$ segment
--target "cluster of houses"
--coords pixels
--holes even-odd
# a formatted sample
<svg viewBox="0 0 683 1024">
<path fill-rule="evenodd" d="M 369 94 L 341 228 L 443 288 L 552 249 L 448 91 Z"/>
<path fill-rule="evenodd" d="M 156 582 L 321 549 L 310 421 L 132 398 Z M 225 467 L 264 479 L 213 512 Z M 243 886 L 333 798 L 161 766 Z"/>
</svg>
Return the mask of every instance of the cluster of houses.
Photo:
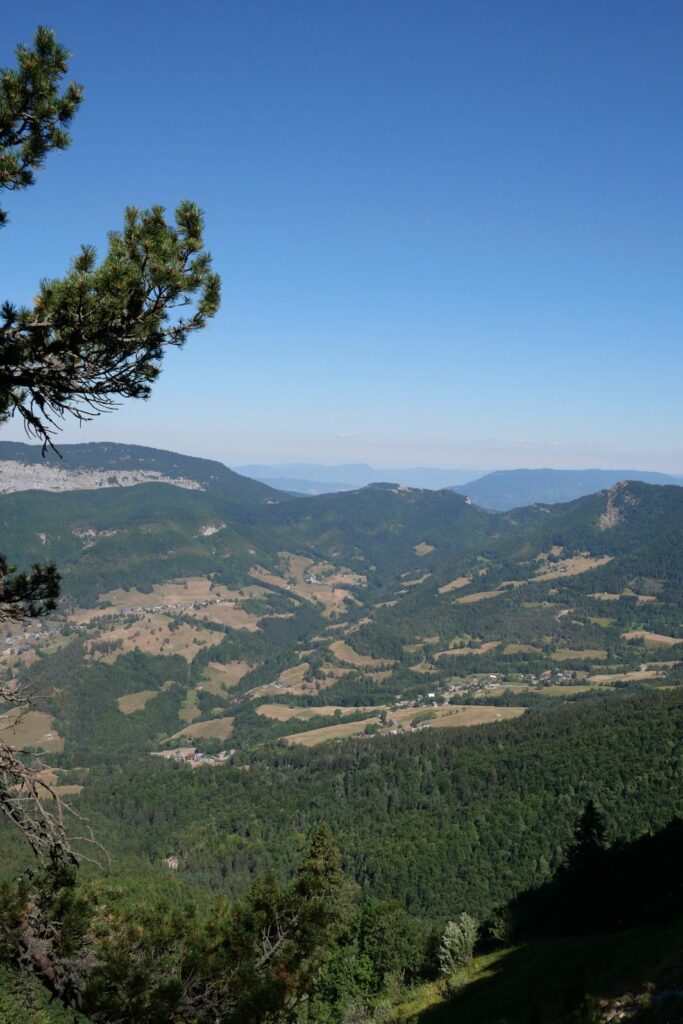
<svg viewBox="0 0 683 1024">
<path fill-rule="evenodd" d="M 161 751 L 152 752 L 151 756 L 157 757 L 177 763 L 188 763 L 193 766 L 206 765 L 219 765 L 230 761 L 236 753 L 235 749 L 221 751 L 217 754 L 207 754 L 194 747 L 180 747 Z"/>
<path fill-rule="evenodd" d="M 3 655 L 14 653 L 21 653 L 30 650 L 37 641 L 46 639 L 60 632 L 59 628 L 39 628 L 32 631 L 27 629 L 22 633 L 15 636 L 9 636 L 4 638 L 5 648 L 2 652 Z"/>
<path fill-rule="evenodd" d="M 152 612 L 156 613 L 175 612 L 181 613 L 196 609 L 202 609 L 214 605 L 225 603 L 223 599 L 217 597 L 202 601 L 191 601 L 187 603 L 174 602 L 163 604 L 159 604 L 152 606 L 128 606 L 122 607 L 118 610 L 121 614 L 126 615 L 138 613 L 147 613 Z"/>
</svg>

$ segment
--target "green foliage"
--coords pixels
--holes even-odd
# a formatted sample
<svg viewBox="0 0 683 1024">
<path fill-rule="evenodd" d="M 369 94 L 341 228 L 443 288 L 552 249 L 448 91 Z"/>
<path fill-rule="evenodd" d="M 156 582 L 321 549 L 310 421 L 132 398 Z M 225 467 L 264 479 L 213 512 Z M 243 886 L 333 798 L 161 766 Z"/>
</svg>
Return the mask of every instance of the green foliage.
<svg viewBox="0 0 683 1024">
<path fill-rule="evenodd" d="M 592 859 L 605 847 L 606 831 L 604 818 L 598 811 L 593 800 L 589 800 L 577 822 L 574 832 L 574 841 L 567 853 L 567 863 L 572 867 Z"/>
<path fill-rule="evenodd" d="M 311 834 L 308 851 L 292 881 L 284 887 L 267 877 L 255 882 L 242 904 L 229 909 L 217 902 L 203 918 L 193 903 L 173 904 L 153 898 L 132 906 L 121 892 L 100 886 L 76 887 L 73 874 L 56 864 L 40 878 L 27 874 L 17 887 L 5 890 L 1 911 L 0 952 L 12 963 L 38 972 L 54 994 L 68 1005 L 76 1006 L 97 1023 L 126 1021 L 132 1024 L 155 1024 L 172 1019 L 180 1024 L 206 1024 L 271 1020 L 290 1014 L 312 989 L 319 972 L 331 956 L 351 909 L 337 849 L 328 830 L 322 825 Z"/>
<path fill-rule="evenodd" d="M 50 997 L 49 992 L 34 978 L 21 974 L 0 964 L 0 1020 L 5 1024 L 86 1024 L 86 1019 Z"/>
<path fill-rule="evenodd" d="M 34 184 L 36 170 L 41 169 L 50 150 L 64 150 L 70 143 L 68 128 L 82 100 L 82 88 L 72 82 L 61 91 L 62 81 L 67 71 L 68 51 L 57 42 L 52 30 L 42 27 L 36 30 L 33 49 L 21 44 L 16 49 L 16 69 L 0 69 L 0 188 L 15 191 Z M 0 227 L 7 222 L 7 213 L 0 209 Z"/>
<path fill-rule="evenodd" d="M 360 921 L 360 948 L 373 965 L 376 990 L 382 992 L 385 988 L 388 980 L 392 975 L 404 981 L 413 981 L 428 970 L 427 955 L 429 932 L 419 921 L 409 915 L 401 905 L 393 901 L 378 901 L 370 899 L 363 908 Z"/>
<path fill-rule="evenodd" d="M 167 221 L 159 205 L 145 211 L 128 208 L 122 232 L 111 232 L 107 254 L 99 266 L 93 246 L 84 246 L 63 279 L 42 282 L 32 310 L 4 305 L 0 327 L 3 355 L 0 371 L 0 392 L 3 416 L 18 412 L 29 431 L 47 445 L 57 429 L 57 421 L 69 413 L 81 421 L 113 406 L 118 398 L 146 398 L 159 372 L 164 347 L 182 345 L 192 331 L 202 328 L 218 308 L 220 284 L 203 245 L 203 217 L 196 205 L 185 201 L 176 209 L 174 225 Z"/>
<path fill-rule="evenodd" d="M 441 973 L 448 976 L 471 963 L 478 936 L 479 928 L 477 921 L 464 911 L 455 921 L 448 922 L 443 933 L 439 950 L 439 962 Z"/>
<path fill-rule="evenodd" d="M 56 603 L 60 588 L 60 578 L 53 564 L 34 564 L 29 572 L 17 572 L 15 567 L 8 564 L 4 555 L 0 554 L 0 593 L 2 597 L 0 608 L 0 622 L 9 620 L 20 621 L 27 617 L 37 617 L 45 615 L 56 607 Z"/>
<path fill-rule="evenodd" d="M 388 736 L 361 743 L 332 744 L 317 748 L 265 748 L 251 753 L 246 771 L 231 767 L 197 770 L 160 764 L 148 757 L 119 766 L 104 764 L 92 770 L 79 804 L 110 849 L 137 850 L 156 863 L 176 849 L 186 850 L 184 877 L 203 887 L 222 887 L 236 896 L 246 893 L 253 875 L 272 872 L 284 880 L 300 847 L 300 837 L 324 818 L 339 838 L 347 870 L 368 897 L 397 900 L 412 914 L 444 922 L 465 910 L 481 918 L 520 891 L 547 879 L 564 860 L 578 814 L 592 796 L 604 811 L 609 837 L 632 838 L 650 828 L 660 828 L 681 810 L 681 745 L 683 734 L 683 691 L 671 690 L 602 703 L 574 705 L 481 729 L 425 730 L 412 736 Z"/>
</svg>

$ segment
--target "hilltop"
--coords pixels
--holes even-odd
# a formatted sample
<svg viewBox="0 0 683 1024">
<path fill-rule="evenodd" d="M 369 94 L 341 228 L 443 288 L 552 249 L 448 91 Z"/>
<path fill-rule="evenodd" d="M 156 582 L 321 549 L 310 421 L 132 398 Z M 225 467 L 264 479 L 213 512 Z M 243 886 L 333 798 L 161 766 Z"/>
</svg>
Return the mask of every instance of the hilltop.
<svg viewBox="0 0 683 1024">
<path fill-rule="evenodd" d="M 491 510 L 504 511 L 537 503 L 549 504 L 566 502 L 609 488 L 622 481 L 637 481 L 659 485 L 683 485 L 683 478 L 662 473 L 633 470 L 607 470 L 597 469 L 575 470 L 540 469 L 519 469 L 494 472 L 454 487 L 455 491 L 468 497 L 473 503 Z"/>
<path fill-rule="evenodd" d="M 234 472 L 219 462 L 142 446 L 102 442 L 59 446 L 59 455 L 49 449 L 43 457 L 42 446 L 15 442 L 0 442 L 0 493 L 30 490 L 65 491 L 132 486 L 141 483 L 167 483 L 186 489 L 218 492 L 236 499 L 277 500 L 281 497 L 274 489 Z"/>
</svg>

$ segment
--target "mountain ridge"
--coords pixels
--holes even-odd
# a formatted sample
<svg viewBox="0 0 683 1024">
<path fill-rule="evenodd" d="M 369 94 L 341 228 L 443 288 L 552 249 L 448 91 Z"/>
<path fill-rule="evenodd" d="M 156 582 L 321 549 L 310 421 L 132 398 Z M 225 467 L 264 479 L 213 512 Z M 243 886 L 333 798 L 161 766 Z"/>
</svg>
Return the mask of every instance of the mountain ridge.
<svg viewBox="0 0 683 1024">
<path fill-rule="evenodd" d="M 457 493 L 465 495 L 475 504 L 493 511 L 507 511 L 535 504 L 553 504 L 569 502 L 577 498 L 608 489 L 621 481 L 637 481 L 657 485 L 683 486 L 683 477 L 651 471 L 587 469 L 581 470 L 546 469 L 521 469 L 496 471 L 462 485 L 457 485 L 449 488 Z"/>
</svg>

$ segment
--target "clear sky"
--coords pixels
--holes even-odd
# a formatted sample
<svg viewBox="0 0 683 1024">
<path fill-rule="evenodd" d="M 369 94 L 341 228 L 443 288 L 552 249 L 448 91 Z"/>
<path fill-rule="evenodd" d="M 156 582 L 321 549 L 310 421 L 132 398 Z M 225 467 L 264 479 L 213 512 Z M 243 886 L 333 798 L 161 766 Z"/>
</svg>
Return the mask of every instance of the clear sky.
<svg viewBox="0 0 683 1024">
<path fill-rule="evenodd" d="M 4 197 L 12 222 L 2 233 L 0 300 L 29 301 L 40 277 L 59 275 L 83 241 L 101 245 L 127 205 L 173 204 L 188 196 L 205 209 L 208 241 L 224 283 L 223 307 L 211 327 L 170 357 L 153 397 L 79 430 L 67 429 L 63 439 L 139 442 L 222 459 L 230 464 L 295 460 L 489 468 L 520 466 L 606 466 L 683 471 L 683 59 L 683 5 L 679 1 L 375 0 L 116 0 L 24 0 L 0 12 L 0 66 L 11 63 L 14 42 L 29 40 L 37 23 L 50 24 L 73 53 L 72 76 L 87 89 L 69 152 L 52 156 L 35 189 Z M 20 439 L 22 430 L 11 425 L 0 436 Z"/>
</svg>

